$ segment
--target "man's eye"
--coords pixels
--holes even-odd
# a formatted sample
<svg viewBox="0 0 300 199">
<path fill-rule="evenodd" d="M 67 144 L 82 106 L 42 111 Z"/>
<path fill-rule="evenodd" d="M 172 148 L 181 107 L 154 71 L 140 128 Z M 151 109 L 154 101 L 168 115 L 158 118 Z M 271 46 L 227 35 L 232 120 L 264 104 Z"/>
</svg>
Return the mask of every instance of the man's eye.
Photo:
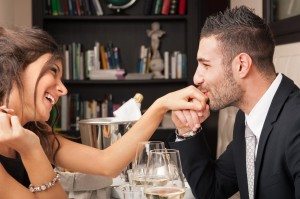
<svg viewBox="0 0 300 199">
<path fill-rule="evenodd" d="M 203 64 L 203 65 L 205 68 L 209 68 L 211 66 L 207 64 Z"/>
</svg>

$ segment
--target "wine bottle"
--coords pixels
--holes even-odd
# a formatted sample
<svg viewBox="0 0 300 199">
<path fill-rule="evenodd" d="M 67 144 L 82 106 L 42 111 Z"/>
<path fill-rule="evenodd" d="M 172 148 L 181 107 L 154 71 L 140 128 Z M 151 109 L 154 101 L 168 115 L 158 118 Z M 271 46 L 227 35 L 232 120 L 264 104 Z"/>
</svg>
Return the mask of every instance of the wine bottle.
<svg viewBox="0 0 300 199">
<path fill-rule="evenodd" d="M 143 97 L 140 93 L 136 93 L 134 97 L 130 99 L 121 106 L 120 108 L 113 112 L 114 116 L 121 120 L 128 121 L 134 121 L 138 120 L 141 116 L 141 110 L 140 112 L 141 103 L 143 99 Z"/>
<path fill-rule="evenodd" d="M 140 109 L 141 107 L 141 103 L 143 99 L 143 95 L 139 93 L 136 93 L 134 97 L 133 98 L 139 107 Z"/>
</svg>

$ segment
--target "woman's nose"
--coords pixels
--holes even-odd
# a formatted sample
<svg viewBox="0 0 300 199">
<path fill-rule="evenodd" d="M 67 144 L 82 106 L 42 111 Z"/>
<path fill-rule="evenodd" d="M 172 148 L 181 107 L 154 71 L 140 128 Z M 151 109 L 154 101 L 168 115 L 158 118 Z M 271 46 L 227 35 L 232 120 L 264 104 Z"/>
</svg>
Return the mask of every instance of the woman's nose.
<svg viewBox="0 0 300 199">
<path fill-rule="evenodd" d="M 61 81 L 57 86 L 57 90 L 59 91 L 60 95 L 66 95 L 68 92 L 67 88 L 65 86 Z"/>
</svg>

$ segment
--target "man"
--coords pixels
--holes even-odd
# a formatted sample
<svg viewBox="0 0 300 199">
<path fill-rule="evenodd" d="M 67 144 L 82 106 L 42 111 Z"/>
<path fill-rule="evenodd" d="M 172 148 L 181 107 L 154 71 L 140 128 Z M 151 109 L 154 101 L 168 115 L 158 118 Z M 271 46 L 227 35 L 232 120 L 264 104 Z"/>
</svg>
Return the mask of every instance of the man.
<svg viewBox="0 0 300 199">
<path fill-rule="evenodd" d="M 273 63 L 274 41 L 270 30 L 263 20 L 246 7 L 234 8 L 207 19 L 201 32 L 199 47 L 197 55 L 198 66 L 194 76 L 194 83 L 198 88 L 209 100 L 201 113 L 196 113 L 185 110 L 173 112 L 172 118 L 177 128 L 177 140 L 169 145 L 180 150 L 183 170 L 195 197 L 203 199 L 214 198 L 228 198 L 239 190 L 242 198 L 270 198 L 275 199 L 300 198 L 300 99 L 299 88 L 289 79 L 281 74 L 276 74 Z M 205 140 L 205 129 L 190 129 L 189 127 L 204 121 L 209 115 L 209 110 L 218 110 L 232 105 L 239 108 L 235 122 L 233 140 L 228 146 L 225 152 L 215 161 L 210 153 Z"/>
</svg>

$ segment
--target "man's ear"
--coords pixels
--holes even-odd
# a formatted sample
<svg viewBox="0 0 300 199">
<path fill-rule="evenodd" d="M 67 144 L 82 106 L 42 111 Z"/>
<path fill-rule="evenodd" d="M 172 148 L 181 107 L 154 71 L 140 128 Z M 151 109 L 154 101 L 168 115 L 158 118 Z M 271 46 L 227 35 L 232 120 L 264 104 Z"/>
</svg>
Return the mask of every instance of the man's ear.
<svg viewBox="0 0 300 199">
<path fill-rule="evenodd" d="M 233 70 L 233 72 L 234 70 L 239 78 L 243 78 L 247 76 L 248 75 L 250 70 L 251 70 L 252 64 L 252 58 L 246 53 L 240 53 L 234 58 L 232 64 Z"/>
</svg>

